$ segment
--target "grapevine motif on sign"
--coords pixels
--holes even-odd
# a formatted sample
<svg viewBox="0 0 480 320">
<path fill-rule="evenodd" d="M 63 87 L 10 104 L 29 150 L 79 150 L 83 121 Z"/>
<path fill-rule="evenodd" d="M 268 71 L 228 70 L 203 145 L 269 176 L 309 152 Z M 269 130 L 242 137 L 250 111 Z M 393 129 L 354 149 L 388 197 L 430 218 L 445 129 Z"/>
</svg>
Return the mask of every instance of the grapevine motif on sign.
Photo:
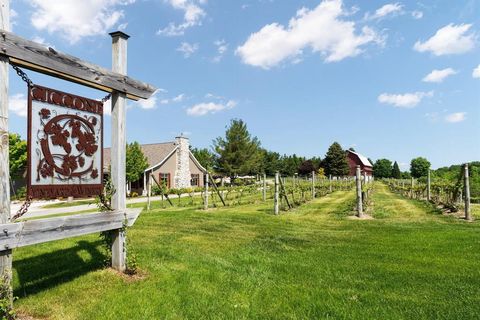
<svg viewBox="0 0 480 320">
<path fill-rule="evenodd" d="M 103 141 L 102 142 L 103 107 L 102 102 L 88 99 L 46 88 L 35 86 L 29 89 L 29 148 L 32 152 L 29 161 L 29 192 L 33 197 L 48 198 L 63 196 L 88 196 L 98 194 L 102 191 Z"/>
<path fill-rule="evenodd" d="M 53 178 L 54 172 L 58 174 L 60 179 L 69 179 L 72 177 L 83 177 L 89 174 L 93 178 L 98 177 L 98 169 L 94 168 L 93 162 L 86 166 L 86 160 L 90 159 L 98 149 L 98 145 L 95 140 L 95 131 L 96 117 L 82 118 L 76 115 L 58 115 L 50 119 L 52 113 L 47 109 L 41 109 L 41 116 L 45 137 L 40 140 L 41 150 L 44 157 L 38 164 L 37 171 L 38 174 L 37 181 L 40 181 L 40 176 L 45 178 L 49 176 Z M 59 146 L 63 148 L 63 153 L 52 154 L 49 145 L 50 143 L 55 146 Z M 75 144 L 72 151 L 72 145 L 69 141 L 69 137 L 78 139 L 78 143 Z M 46 123 L 42 121 L 50 120 Z M 56 164 L 61 162 L 61 166 Z"/>
</svg>

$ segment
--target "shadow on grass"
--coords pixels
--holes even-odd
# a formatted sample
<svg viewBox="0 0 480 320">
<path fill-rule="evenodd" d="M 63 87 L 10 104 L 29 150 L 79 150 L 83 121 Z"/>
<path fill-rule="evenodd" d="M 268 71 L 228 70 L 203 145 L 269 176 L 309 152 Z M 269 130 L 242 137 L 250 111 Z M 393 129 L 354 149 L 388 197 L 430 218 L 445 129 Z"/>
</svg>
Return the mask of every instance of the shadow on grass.
<svg viewBox="0 0 480 320">
<path fill-rule="evenodd" d="M 83 241 L 79 241 L 76 245 L 70 248 L 47 253 L 31 257 L 16 261 L 14 266 L 17 272 L 20 285 L 14 292 L 14 296 L 25 296 L 43 291 L 74 279 L 89 272 L 103 268 L 106 257 L 103 253 L 98 250 L 98 246 L 102 243 L 99 241 L 91 242 Z"/>
</svg>

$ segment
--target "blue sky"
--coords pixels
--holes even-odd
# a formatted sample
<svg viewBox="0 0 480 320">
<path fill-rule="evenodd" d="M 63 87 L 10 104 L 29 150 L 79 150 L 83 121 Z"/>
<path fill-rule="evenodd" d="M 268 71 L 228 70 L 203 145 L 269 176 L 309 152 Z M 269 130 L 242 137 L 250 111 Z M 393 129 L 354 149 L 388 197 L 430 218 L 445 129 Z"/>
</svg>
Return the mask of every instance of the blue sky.
<svg viewBox="0 0 480 320">
<path fill-rule="evenodd" d="M 412 157 L 425 156 L 437 167 L 480 159 L 480 1 L 346 1 L 240 0 L 236 1 L 192 0 L 11 0 L 11 24 L 15 33 L 91 62 L 107 67 L 111 67 L 111 42 L 108 32 L 120 29 L 130 35 L 128 46 L 128 72 L 130 76 L 152 84 L 159 88 L 154 97 L 141 103 L 129 102 L 127 129 L 128 140 L 146 143 L 169 141 L 182 132 L 188 134 L 195 147 L 209 147 L 214 138 L 223 134 L 230 119 L 240 118 L 247 122 L 250 132 L 261 140 L 263 147 L 282 153 L 323 157 L 329 145 L 336 140 L 345 148 L 351 147 L 373 159 L 384 158 L 398 161 L 405 171 Z M 10 130 L 26 136 L 25 86 L 12 70 L 10 78 Z M 99 99 L 104 93 L 31 72 L 27 72 L 35 83 Z M 105 142 L 109 146 L 110 116 L 105 116 Z"/>
</svg>

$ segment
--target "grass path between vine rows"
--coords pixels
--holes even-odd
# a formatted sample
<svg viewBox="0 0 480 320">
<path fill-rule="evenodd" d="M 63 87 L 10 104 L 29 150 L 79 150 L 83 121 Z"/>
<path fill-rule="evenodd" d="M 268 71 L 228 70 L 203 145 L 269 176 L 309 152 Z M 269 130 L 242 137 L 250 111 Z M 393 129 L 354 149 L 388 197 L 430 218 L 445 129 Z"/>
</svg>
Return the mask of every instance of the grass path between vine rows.
<svg viewBox="0 0 480 320">
<path fill-rule="evenodd" d="M 98 236 L 93 235 L 21 248 L 14 252 L 14 290 L 19 299 L 15 304 L 21 313 L 44 319 L 305 319 L 333 318 L 338 319 L 476 319 L 480 313 L 480 225 L 443 216 L 427 204 L 406 199 L 391 193 L 382 184 L 377 184 L 371 215 L 376 219 L 360 221 L 346 218 L 353 213 L 354 192 L 337 192 L 315 200 L 280 216 L 272 216 L 272 203 L 262 203 L 204 211 L 187 208 L 173 208 L 144 211 L 128 235 L 144 277 L 133 281 L 119 276 L 110 270 L 101 268 L 105 253 Z"/>
</svg>

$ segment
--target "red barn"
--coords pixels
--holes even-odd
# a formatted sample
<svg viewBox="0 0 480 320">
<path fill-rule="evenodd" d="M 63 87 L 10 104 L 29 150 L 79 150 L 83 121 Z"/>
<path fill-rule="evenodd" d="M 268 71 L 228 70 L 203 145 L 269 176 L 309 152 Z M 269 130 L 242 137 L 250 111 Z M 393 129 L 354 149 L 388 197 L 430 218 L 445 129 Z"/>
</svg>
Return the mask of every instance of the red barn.
<svg viewBox="0 0 480 320">
<path fill-rule="evenodd" d="M 373 175 L 373 166 L 368 159 L 368 158 L 356 152 L 349 150 L 347 150 L 347 155 L 346 153 L 347 161 L 350 167 L 350 171 L 349 175 L 351 176 L 355 176 L 356 174 L 356 169 L 357 165 L 360 165 L 362 176 L 365 174 L 370 179 Z"/>
</svg>

